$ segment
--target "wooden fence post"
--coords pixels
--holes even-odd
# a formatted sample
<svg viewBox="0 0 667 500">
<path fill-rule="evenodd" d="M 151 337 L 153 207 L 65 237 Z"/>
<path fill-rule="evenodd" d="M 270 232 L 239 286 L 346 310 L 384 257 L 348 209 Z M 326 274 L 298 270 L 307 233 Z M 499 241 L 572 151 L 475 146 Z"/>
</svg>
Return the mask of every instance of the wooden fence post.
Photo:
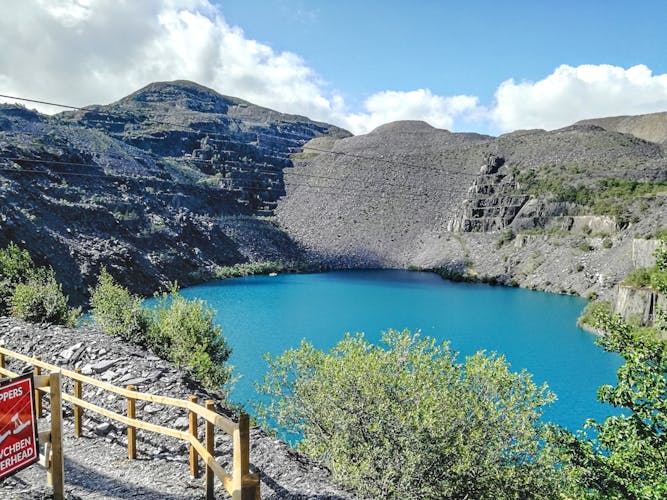
<svg viewBox="0 0 667 500">
<path fill-rule="evenodd" d="M 50 396 L 51 424 L 51 457 L 50 462 L 48 455 L 46 458 L 48 466 L 47 475 L 47 483 L 53 487 L 53 496 L 54 500 L 64 500 L 64 460 L 62 446 L 62 414 L 61 373 L 58 371 L 50 374 L 49 390 Z"/>
<path fill-rule="evenodd" d="M 238 427 L 234 432 L 233 437 L 233 461 L 232 482 L 233 486 L 232 497 L 233 500 L 255 500 L 257 490 L 254 482 L 249 482 L 249 418 L 247 414 L 240 414 L 239 418 Z"/>
<path fill-rule="evenodd" d="M 207 420 L 205 438 L 206 449 L 209 454 L 214 457 L 215 450 L 214 435 L 214 424 Z M 213 470 L 207 465 L 205 474 L 206 484 L 206 500 L 214 500 L 214 478 L 215 476 Z M 206 400 L 205 405 L 206 409 L 213 411 L 215 411 L 215 405 L 213 400 Z"/>
<path fill-rule="evenodd" d="M 131 461 L 136 458 L 136 428 L 133 426 L 128 426 L 127 434 L 128 442 L 128 457 Z M 136 399 L 128 397 L 127 402 L 127 416 L 132 419 L 136 418 Z M 134 391 L 136 390 L 136 386 L 128 385 L 126 390 Z"/>
<path fill-rule="evenodd" d="M 190 469 L 191 476 L 195 478 L 199 476 L 199 467 L 198 454 L 194 446 L 191 444 L 189 449 Z M 194 439 L 198 439 L 197 420 L 197 414 L 191 410 L 189 412 L 189 433 Z M 188 400 L 192 403 L 197 404 L 198 400 L 197 396 L 191 395 Z"/>
<path fill-rule="evenodd" d="M 81 406 L 74 404 L 74 436 L 77 438 L 81 437 L 82 433 L 82 423 L 83 409 Z M 74 397 L 82 400 L 82 382 L 75 379 L 74 382 Z M 75 371 L 77 374 L 81 374 L 81 369 L 76 367 Z"/>
<path fill-rule="evenodd" d="M 43 418 L 42 397 L 41 391 L 35 390 L 35 413 L 38 418 Z M 34 365 L 33 370 L 34 377 L 37 377 L 41 375 L 41 367 L 35 366 Z M 40 355 L 34 357 L 35 360 L 42 360 Z"/>
</svg>

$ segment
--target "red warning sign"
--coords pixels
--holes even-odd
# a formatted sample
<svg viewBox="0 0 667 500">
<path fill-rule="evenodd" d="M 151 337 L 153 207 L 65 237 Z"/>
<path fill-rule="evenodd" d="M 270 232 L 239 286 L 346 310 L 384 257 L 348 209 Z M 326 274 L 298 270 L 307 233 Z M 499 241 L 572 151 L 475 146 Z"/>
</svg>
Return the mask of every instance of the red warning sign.
<svg viewBox="0 0 667 500">
<path fill-rule="evenodd" d="M 39 458 L 37 436 L 37 427 L 35 415 L 34 394 L 34 383 L 32 374 L 7 380 L 0 383 L 0 480 L 36 462 Z"/>
</svg>

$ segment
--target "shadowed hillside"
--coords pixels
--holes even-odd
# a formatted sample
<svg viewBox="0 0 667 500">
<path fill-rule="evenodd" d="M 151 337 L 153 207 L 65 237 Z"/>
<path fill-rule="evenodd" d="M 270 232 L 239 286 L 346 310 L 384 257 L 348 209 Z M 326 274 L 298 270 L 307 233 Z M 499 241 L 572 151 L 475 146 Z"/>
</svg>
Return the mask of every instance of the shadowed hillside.
<svg viewBox="0 0 667 500">
<path fill-rule="evenodd" d="M 255 106 L 242 100 L 223 96 L 191 82 L 154 83 L 111 105 L 47 116 L 15 106 L 0 106 L 0 206 L 0 246 L 13 240 L 26 247 L 38 261 L 51 264 L 76 302 L 82 301 L 101 266 L 106 266 L 116 277 L 137 291 L 148 294 L 171 279 L 186 285 L 214 277 L 220 267 L 248 261 L 298 261 L 301 250 L 270 218 L 276 201 L 284 192 L 281 170 L 290 165 L 289 154 L 314 137 L 330 133 L 339 138 L 350 134 L 335 127 Z"/>
</svg>

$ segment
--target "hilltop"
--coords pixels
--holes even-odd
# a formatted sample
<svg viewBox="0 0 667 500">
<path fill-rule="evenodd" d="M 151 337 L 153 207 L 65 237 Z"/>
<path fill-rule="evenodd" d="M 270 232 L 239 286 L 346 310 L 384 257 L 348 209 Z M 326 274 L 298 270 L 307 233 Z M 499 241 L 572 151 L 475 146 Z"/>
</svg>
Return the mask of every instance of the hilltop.
<svg viewBox="0 0 667 500">
<path fill-rule="evenodd" d="M 630 269 L 632 238 L 648 236 L 667 225 L 664 206 L 667 178 L 667 158 L 660 130 L 667 130 L 667 114 L 598 119 L 552 131 L 536 130 L 518 131 L 496 137 L 436 129 L 421 121 L 387 123 L 368 134 L 355 136 L 335 126 L 273 111 L 187 81 L 152 83 L 117 102 L 46 116 L 19 106 L 0 105 L 0 239 L 0 246 L 14 241 L 29 249 L 39 264 L 50 263 L 75 303 L 85 303 L 88 289 L 103 266 L 135 292 L 147 294 L 175 279 L 185 286 L 224 275 L 226 266 L 251 262 L 277 262 L 287 267 L 409 267 L 435 269 L 447 277 L 492 281 L 585 296 L 591 292 L 609 294 Z"/>
<path fill-rule="evenodd" d="M 16 106 L 0 105 L 0 159 L 5 159 L 0 176 L 0 246 L 13 240 L 29 249 L 38 262 L 51 264 L 75 302 L 84 302 L 88 289 L 103 266 L 138 293 L 149 294 L 167 282 L 177 280 L 184 286 L 213 278 L 221 267 L 249 261 L 298 261 L 301 249 L 269 219 L 277 199 L 284 194 L 282 170 L 290 164 L 289 154 L 316 136 L 346 137 L 350 133 L 333 126 L 255 106 L 239 99 L 227 97 L 189 81 L 154 83 L 112 104 L 47 116 Z"/>
</svg>

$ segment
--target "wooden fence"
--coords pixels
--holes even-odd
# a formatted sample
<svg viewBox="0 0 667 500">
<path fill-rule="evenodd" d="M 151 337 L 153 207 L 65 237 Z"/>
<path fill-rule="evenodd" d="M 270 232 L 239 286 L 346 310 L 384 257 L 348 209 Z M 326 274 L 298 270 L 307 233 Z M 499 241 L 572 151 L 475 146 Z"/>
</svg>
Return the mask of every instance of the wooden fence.
<svg viewBox="0 0 667 500">
<path fill-rule="evenodd" d="M 48 483 L 53 486 L 55 499 L 64 498 L 64 487 L 62 449 L 60 438 L 62 432 L 61 409 L 61 400 L 72 404 L 74 409 L 74 437 L 81 437 L 84 409 L 104 416 L 127 426 L 128 456 L 129 460 L 136 459 L 136 430 L 140 429 L 183 440 L 190 444 L 190 474 L 194 477 L 199 477 L 199 456 L 205 464 L 206 499 L 214 499 L 214 477 L 218 478 L 234 500 L 255 500 L 260 498 L 259 474 L 249 474 L 249 416 L 241 413 L 238 423 L 216 413 L 213 400 L 207 400 L 204 407 L 198 403 L 196 396 L 190 396 L 189 400 L 185 400 L 137 392 L 133 386 L 121 388 L 81 374 L 79 370 L 71 371 L 43 362 L 37 357 L 30 357 L 0 347 L 0 374 L 7 376 L 19 375 L 6 368 L 7 357 L 32 365 L 36 383 L 36 413 L 39 418 L 42 414 L 42 394 L 49 394 L 51 417 L 51 431 L 39 434 L 40 442 L 46 442 L 43 464 L 47 469 Z M 186 409 L 189 416 L 189 428 L 187 432 L 143 421 L 136 417 L 136 400 L 138 400 Z M 126 398 L 128 414 L 124 415 L 84 400 L 82 396 L 84 383 Z M 233 437 L 233 468 L 231 475 L 214 459 L 214 439 L 216 426 Z M 205 443 L 200 443 L 198 436 L 198 418 L 205 420 Z M 71 379 L 73 383 L 73 395 L 62 391 L 61 378 Z M 48 371 L 49 375 L 42 375 L 42 370 Z"/>
</svg>

